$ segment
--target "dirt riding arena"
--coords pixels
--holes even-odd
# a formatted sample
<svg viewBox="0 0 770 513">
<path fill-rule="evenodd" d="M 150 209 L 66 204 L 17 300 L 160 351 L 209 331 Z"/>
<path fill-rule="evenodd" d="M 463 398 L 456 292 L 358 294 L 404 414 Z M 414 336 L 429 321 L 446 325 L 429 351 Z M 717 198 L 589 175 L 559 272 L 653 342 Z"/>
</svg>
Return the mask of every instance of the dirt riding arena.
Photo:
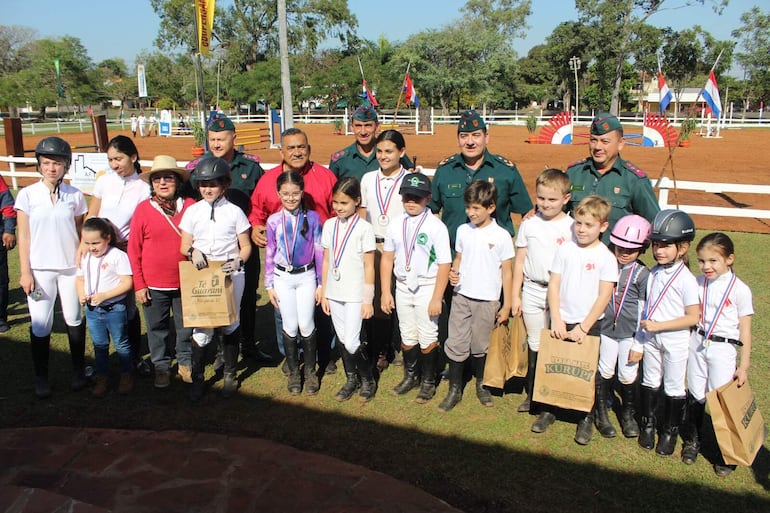
<svg viewBox="0 0 770 513">
<path fill-rule="evenodd" d="M 770 184 L 770 164 L 765 158 L 770 141 L 770 132 L 766 129 L 731 129 L 722 131 L 720 138 L 691 137 L 692 145 L 688 148 L 677 148 L 674 153 L 674 172 L 678 180 L 721 183 Z M 532 196 L 536 175 L 547 166 L 565 169 L 570 163 L 587 156 L 588 145 L 543 145 L 526 143 L 528 134 L 524 127 L 490 126 L 489 151 L 501 154 L 516 163 Z M 435 168 L 440 159 L 457 152 L 456 126 L 442 125 L 435 128 L 435 134 L 415 136 L 412 127 L 405 129 L 408 156 L 417 158 L 417 163 L 427 168 Z M 691 191 L 679 191 L 679 200 L 683 204 L 760 209 L 770 209 L 770 196 L 757 194 L 719 194 Z M 352 143 L 354 137 L 335 134 L 331 124 L 296 124 L 307 132 L 311 143 L 313 160 L 327 164 L 332 153 Z M 142 160 L 151 160 L 156 154 L 169 154 L 181 161 L 191 160 L 192 139 L 188 137 L 147 137 L 135 139 Z M 735 217 L 693 216 L 699 229 L 770 233 L 770 221 Z M 621 154 L 624 158 L 633 162 L 653 178 L 659 177 L 669 154 L 668 148 L 652 148 L 627 145 Z M 276 163 L 280 161 L 279 151 L 275 150 L 248 148 L 249 152 L 256 154 L 266 163 Z M 91 133 L 67 134 L 66 139 L 74 145 L 94 144 Z M 41 136 L 24 138 L 25 148 L 32 149 Z M 587 133 L 587 127 L 575 127 L 575 141 L 587 141 L 577 135 Z M 630 127 L 628 133 L 640 132 L 642 128 Z M 665 175 L 671 179 L 671 171 L 667 165 Z M 110 136 L 131 133 L 112 131 Z M 668 202 L 673 203 L 674 194 L 671 190 Z M 244 130 L 249 125 L 239 125 Z"/>
</svg>

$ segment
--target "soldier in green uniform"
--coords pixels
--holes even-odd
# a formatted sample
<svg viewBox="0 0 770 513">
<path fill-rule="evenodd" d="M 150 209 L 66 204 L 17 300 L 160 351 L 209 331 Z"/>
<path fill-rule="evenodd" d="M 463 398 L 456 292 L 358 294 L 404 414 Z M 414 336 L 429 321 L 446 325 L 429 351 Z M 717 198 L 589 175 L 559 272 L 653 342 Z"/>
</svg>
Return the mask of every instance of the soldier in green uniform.
<svg viewBox="0 0 770 513">
<path fill-rule="evenodd" d="M 360 181 L 365 173 L 379 169 L 379 164 L 376 158 L 375 141 L 379 127 L 378 115 L 370 103 L 358 107 L 352 116 L 351 123 L 356 141 L 349 146 L 331 155 L 329 169 L 334 173 L 338 180 L 348 176 L 354 176 Z M 413 162 L 405 155 L 401 160 L 401 165 L 407 170 L 415 168 Z"/>
<path fill-rule="evenodd" d="M 609 221 L 609 227 L 602 236 L 602 242 L 609 244 L 609 236 L 615 223 L 622 217 L 628 214 L 638 214 L 652 222 L 660 208 L 650 181 L 645 173 L 636 166 L 620 157 L 620 152 L 624 145 L 623 128 L 618 118 L 608 113 L 599 113 L 594 119 L 590 128 L 589 150 L 590 156 L 569 166 L 567 171 L 571 184 L 571 197 L 567 207 L 570 212 L 588 195 L 597 194 L 607 199 L 612 205 Z"/>
<path fill-rule="evenodd" d="M 200 158 L 188 163 L 187 169 L 192 171 L 199 160 L 212 156 L 224 159 L 230 164 L 232 184 L 227 193 L 228 200 L 240 207 L 248 217 L 251 206 L 250 199 L 257 182 L 264 173 L 257 156 L 241 152 L 235 148 L 236 130 L 232 120 L 222 114 L 218 114 L 211 119 L 207 128 L 208 151 Z M 258 282 L 260 270 L 260 260 L 258 247 L 252 243 L 251 257 L 245 262 L 245 286 L 240 308 L 240 316 L 242 332 L 242 355 L 266 361 L 273 359 L 255 345 L 255 322 Z"/>
<path fill-rule="evenodd" d="M 494 184 L 499 192 L 494 215 L 498 224 L 514 236 L 513 217 L 514 213 L 525 214 L 534 207 L 516 165 L 504 157 L 490 153 L 487 149 L 489 136 L 485 122 L 476 111 L 466 111 L 461 116 L 458 128 L 458 142 L 460 153 L 450 156 L 439 163 L 432 180 L 432 198 L 429 206 L 434 213 L 441 212 L 442 220 L 449 230 L 450 240 L 453 248 L 457 228 L 468 221 L 465 211 L 464 192 L 468 184 L 476 180 L 483 180 Z"/>
</svg>

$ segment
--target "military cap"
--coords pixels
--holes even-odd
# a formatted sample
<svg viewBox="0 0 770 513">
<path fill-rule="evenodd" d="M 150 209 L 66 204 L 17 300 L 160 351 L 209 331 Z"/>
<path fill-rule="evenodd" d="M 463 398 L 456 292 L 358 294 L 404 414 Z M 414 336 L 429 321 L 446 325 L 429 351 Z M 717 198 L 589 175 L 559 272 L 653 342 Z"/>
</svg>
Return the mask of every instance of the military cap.
<svg viewBox="0 0 770 513">
<path fill-rule="evenodd" d="M 458 126 L 458 132 L 473 132 L 479 130 L 486 130 L 487 126 L 481 116 L 474 110 L 462 112 Z"/>
<path fill-rule="evenodd" d="M 226 116 L 222 114 L 216 114 L 211 120 L 208 125 L 208 130 L 213 132 L 230 131 L 235 131 L 235 127 L 232 121 Z"/>
<path fill-rule="evenodd" d="M 411 173 L 404 176 L 401 186 L 398 194 L 416 196 L 422 198 L 427 197 L 431 195 L 431 186 L 429 178 L 425 175 L 421 173 Z"/>
<path fill-rule="evenodd" d="M 603 135 L 616 130 L 622 130 L 622 126 L 618 118 L 611 114 L 606 112 L 602 113 L 598 113 L 592 122 L 590 129 L 590 133 L 593 135 Z"/>
<path fill-rule="evenodd" d="M 368 122 L 372 121 L 377 122 L 378 120 L 378 116 L 374 108 L 371 104 L 366 104 L 358 107 L 353 114 L 352 119 L 364 122 Z"/>
</svg>

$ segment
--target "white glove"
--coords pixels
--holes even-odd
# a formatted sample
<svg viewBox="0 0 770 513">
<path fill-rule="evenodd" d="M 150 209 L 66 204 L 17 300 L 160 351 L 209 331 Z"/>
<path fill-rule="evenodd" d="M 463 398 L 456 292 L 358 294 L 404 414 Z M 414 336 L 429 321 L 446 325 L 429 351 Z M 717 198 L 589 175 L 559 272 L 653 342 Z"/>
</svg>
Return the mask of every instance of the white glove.
<svg viewBox="0 0 770 513">
<path fill-rule="evenodd" d="M 235 257 L 235 258 L 227 261 L 222 265 L 221 270 L 225 275 L 229 275 L 239 271 L 243 265 L 243 260 L 239 257 Z"/>
<path fill-rule="evenodd" d="M 191 248 L 188 254 L 190 261 L 195 265 L 198 270 L 208 267 L 208 262 L 206 257 L 204 253 L 197 249 Z"/>
</svg>

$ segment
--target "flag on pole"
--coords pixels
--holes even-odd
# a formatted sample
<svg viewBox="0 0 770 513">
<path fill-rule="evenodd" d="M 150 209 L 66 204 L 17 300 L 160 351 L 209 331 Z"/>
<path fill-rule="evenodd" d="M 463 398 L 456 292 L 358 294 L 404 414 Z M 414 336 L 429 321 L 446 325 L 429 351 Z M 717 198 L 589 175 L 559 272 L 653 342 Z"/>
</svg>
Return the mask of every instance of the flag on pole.
<svg viewBox="0 0 770 513">
<path fill-rule="evenodd" d="M 213 22 L 215 10 L 215 0 L 195 0 L 195 15 L 197 31 L 198 52 L 207 56 L 210 52 L 210 45 L 213 26 Z"/>
<path fill-rule="evenodd" d="M 138 91 L 138 97 L 143 98 L 148 96 L 147 91 L 145 72 L 145 66 L 142 64 L 137 64 L 137 69 Z"/>
<path fill-rule="evenodd" d="M 419 99 L 418 97 L 412 81 L 410 75 L 407 73 L 405 77 L 403 92 L 405 95 L 405 102 L 407 105 L 412 101 L 416 107 L 419 107 Z"/>
<path fill-rule="evenodd" d="M 63 86 L 61 81 L 60 64 L 60 60 L 55 58 L 54 63 L 57 80 L 57 96 L 60 98 L 64 98 L 64 91 Z"/>
<path fill-rule="evenodd" d="M 706 102 L 710 110 L 716 118 L 720 118 L 722 109 L 720 96 L 716 80 L 713 69 L 712 69 L 709 74 L 706 84 L 701 92 L 701 95 Z"/>
<path fill-rule="evenodd" d="M 665 110 L 671 102 L 673 98 L 672 94 L 669 88 L 666 83 L 665 79 L 661 71 L 659 71 L 658 76 L 659 95 L 660 97 L 659 103 L 660 111 L 661 115 L 663 115 Z"/>
<path fill-rule="evenodd" d="M 366 80 L 363 80 L 362 83 L 363 92 L 362 94 L 365 99 L 374 107 L 379 106 L 378 102 L 375 97 L 371 90 L 367 87 Z"/>
</svg>

